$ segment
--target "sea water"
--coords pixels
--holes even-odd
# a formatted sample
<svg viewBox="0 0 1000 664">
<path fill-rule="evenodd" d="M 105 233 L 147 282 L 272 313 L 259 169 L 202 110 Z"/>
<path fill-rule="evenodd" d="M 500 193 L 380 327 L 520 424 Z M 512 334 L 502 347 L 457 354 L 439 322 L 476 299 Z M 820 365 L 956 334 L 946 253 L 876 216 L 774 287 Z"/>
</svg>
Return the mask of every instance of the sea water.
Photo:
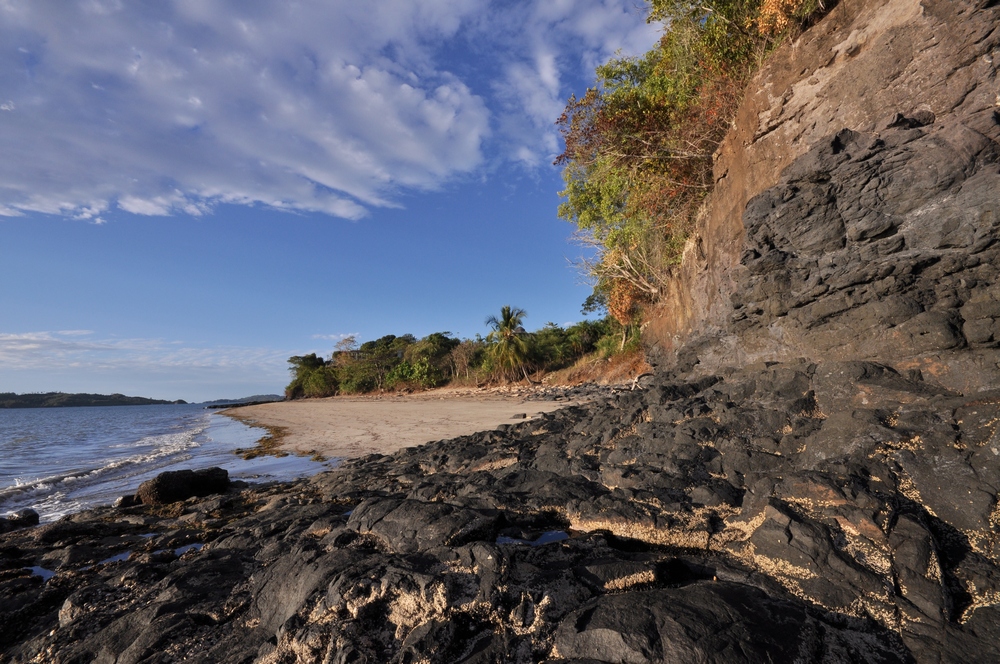
<svg viewBox="0 0 1000 664">
<path fill-rule="evenodd" d="M 296 479 L 332 467 L 336 461 L 317 461 L 292 455 L 279 458 L 267 456 L 244 461 L 235 450 L 252 447 L 265 432 L 194 404 L 139 406 L 0 409 L 0 515 L 24 508 L 36 509 L 44 523 L 89 507 L 111 503 L 119 496 L 134 493 L 140 483 L 164 471 L 218 466 L 229 470 L 230 478 L 258 482 Z"/>
</svg>

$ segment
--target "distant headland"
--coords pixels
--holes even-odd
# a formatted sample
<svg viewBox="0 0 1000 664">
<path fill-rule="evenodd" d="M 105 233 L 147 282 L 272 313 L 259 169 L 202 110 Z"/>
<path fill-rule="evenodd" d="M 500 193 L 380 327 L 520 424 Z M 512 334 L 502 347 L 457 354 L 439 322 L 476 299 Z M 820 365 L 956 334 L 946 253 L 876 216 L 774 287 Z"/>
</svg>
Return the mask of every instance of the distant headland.
<svg viewBox="0 0 1000 664">
<path fill-rule="evenodd" d="M 119 394 L 106 395 L 82 393 L 71 394 L 58 392 L 20 394 L 10 393 L 0 393 L 0 408 L 42 408 L 65 407 L 106 406 L 161 405 L 166 404 L 187 404 L 184 400 L 169 401 L 130 396 Z"/>
</svg>

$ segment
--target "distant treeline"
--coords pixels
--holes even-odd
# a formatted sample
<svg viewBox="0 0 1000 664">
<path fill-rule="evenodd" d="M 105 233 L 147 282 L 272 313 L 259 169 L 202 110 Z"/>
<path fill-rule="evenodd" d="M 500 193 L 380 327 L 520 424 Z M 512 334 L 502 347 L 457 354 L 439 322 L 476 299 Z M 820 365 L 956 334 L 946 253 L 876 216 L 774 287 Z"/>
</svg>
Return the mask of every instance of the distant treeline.
<svg viewBox="0 0 1000 664">
<path fill-rule="evenodd" d="M 386 336 L 359 344 L 353 336 L 339 342 L 329 359 L 313 353 L 289 358 L 292 380 L 285 390 L 285 398 L 319 397 L 390 390 L 434 388 L 452 382 L 474 384 L 515 380 L 533 380 L 532 375 L 568 367 L 581 358 L 594 353 L 609 356 L 623 350 L 624 330 L 613 318 L 580 322 L 565 328 L 550 322 L 535 332 L 526 332 L 522 326 L 525 311 L 512 307 L 503 307 L 500 317 L 492 316 L 486 320 L 492 331 L 484 338 L 459 339 L 446 332 L 436 332 L 419 339 L 410 334 Z"/>
<path fill-rule="evenodd" d="M 150 405 L 173 404 L 186 404 L 184 400 L 168 401 L 128 396 L 120 394 L 105 395 L 81 393 L 74 394 L 55 392 L 45 393 L 19 394 L 11 393 L 0 393 L 0 408 L 40 408 L 63 407 L 108 406 Z"/>
</svg>

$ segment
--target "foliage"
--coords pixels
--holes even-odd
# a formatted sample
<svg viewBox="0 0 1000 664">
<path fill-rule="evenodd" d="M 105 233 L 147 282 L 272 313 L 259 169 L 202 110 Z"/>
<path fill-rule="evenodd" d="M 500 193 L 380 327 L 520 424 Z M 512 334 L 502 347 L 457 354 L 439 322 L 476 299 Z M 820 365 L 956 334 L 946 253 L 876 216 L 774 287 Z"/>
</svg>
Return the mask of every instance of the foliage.
<svg viewBox="0 0 1000 664">
<path fill-rule="evenodd" d="M 376 389 L 378 385 L 376 377 L 359 365 L 351 365 L 338 368 L 339 386 L 339 393 L 344 394 L 358 394 L 370 392 Z"/>
<path fill-rule="evenodd" d="M 321 393 L 323 390 L 318 390 L 320 379 L 313 378 L 313 374 L 324 371 L 326 365 L 325 361 L 314 353 L 302 356 L 292 356 L 288 361 L 292 375 L 292 380 L 285 390 L 285 398 L 292 399 L 308 396 L 312 397 L 319 396 L 330 396 L 336 393 L 336 386 L 328 393 Z M 307 395 L 306 384 L 311 384 Z"/>
<path fill-rule="evenodd" d="M 457 378 L 462 378 L 467 381 L 473 378 L 477 368 L 481 366 L 484 360 L 486 344 L 479 336 L 474 340 L 466 339 L 457 344 L 448 355 L 452 365 L 452 377 Z"/>
<path fill-rule="evenodd" d="M 506 305 L 501 308 L 500 317 L 492 315 L 486 319 L 486 324 L 492 329 L 487 336 L 488 352 L 493 363 L 494 370 L 498 376 L 508 380 L 521 374 L 530 382 L 527 370 L 530 359 L 530 351 L 526 333 L 522 324 L 526 312 L 522 309 Z"/>
<path fill-rule="evenodd" d="M 555 370 L 568 366 L 581 357 L 594 351 L 599 340 L 605 336 L 618 337 L 615 323 L 607 318 L 599 321 L 583 321 L 565 328 L 550 322 L 529 336 L 532 362 L 549 370 Z"/>
<path fill-rule="evenodd" d="M 452 349 L 460 344 L 459 340 L 454 338 L 447 332 L 435 332 L 418 341 L 414 340 L 410 335 L 403 336 L 404 345 L 397 340 L 392 343 L 391 349 L 395 350 L 397 360 L 384 378 L 384 387 L 394 389 L 406 386 L 424 388 L 431 388 L 443 384 L 451 374 L 452 366 L 450 354 Z"/>
<path fill-rule="evenodd" d="M 564 366 L 567 360 L 573 355 L 569 344 L 567 331 L 553 322 L 549 322 L 533 334 L 530 349 L 531 358 L 535 363 L 547 365 L 554 368 Z"/>
<path fill-rule="evenodd" d="M 436 332 L 418 340 L 412 335 L 388 335 L 359 344 L 352 338 L 348 343 L 340 342 L 327 361 L 314 353 L 288 358 L 292 379 L 285 392 L 288 399 L 334 396 L 338 394 L 357 394 L 380 390 L 427 389 L 440 386 L 450 381 L 502 381 L 528 379 L 529 370 L 539 369 L 549 371 L 569 366 L 581 358 L 602 348 L 602 358 L 620 352 L 623 327 L 610 317 L 595 321 L 585 320 L 564 328 L 551 322 L 531 334 L 523 329 L 524 310 L 505 305 L 498 316 L 491 316 L 486 320 L 492 329 L 487 337 L 461 340 L 446 332 Z"/>
<path fill-rule="evenodd" d="M 821 11 L 826 9 L 820 0 L 763 0 L 757 16 L 755 24 L 759 32 L 763 34 L 772 35 L 780 34 L 798 25 L 804 27 Z"/>
<path fill-rule="evenodd" d="M 649 0 L 651 21 L 662 22 L 666 30 L 657 45 L 642 57 L 616 57 L 596 69 L 597 85 L 579 98 L 572 96 L 558 122 L 566 147 L 555 163 L 564 167 L 565 188 L 558 215 L 578 225 L 581 241 L 596 249 L 596 258 L 585 263 L 608 310 L 623 327 L 631 325 L 642 305 L 658 298 L 673 265 L 677 264 L 699 208 L 712 185 L 712 158 L 731 121 L 745 85 L 780 32 L 807 19 L 821 5 L 815 0 L 716 0 L 693 2 L 684 0 Z"/>
<path fill-rule="evenodd" d="M 331 396 L 337 393 L 339 385 L 338 377 L 334 367 L 326 366 L 322 366 L 310 371 L 304 378 L 302 382 L 302 396 L 309 397 L 324 397 Z"/>
<path fill-rule="evenodd" d="M 412 363 L 404 359 L 390 371 L 386 378 L 386 387 L 395 388 L 406 386 L 415 386 L 423 388 L 430 388 L 438 386 L 444 382 L 444 376 L 442 371 L 431 364 L 427 358 L 421 358 Z"/>
</svg>

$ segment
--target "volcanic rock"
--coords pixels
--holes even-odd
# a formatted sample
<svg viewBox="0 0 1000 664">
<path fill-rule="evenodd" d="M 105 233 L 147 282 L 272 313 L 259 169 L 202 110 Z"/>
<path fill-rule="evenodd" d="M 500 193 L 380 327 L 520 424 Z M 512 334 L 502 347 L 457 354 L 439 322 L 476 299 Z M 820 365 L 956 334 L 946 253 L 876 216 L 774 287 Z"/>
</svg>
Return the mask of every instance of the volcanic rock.
<svg viewBox="0 0 1000 664">
<path fill-rule="evenodd" d="M 195 496 L 201 497 L 226 491 L 229 486 L 228 470 L 216 467 L 194 471 L 190 470 L 168 471 L 160 474 L 154 479 L 141 483 L 135 495 L 138 501 L 146 505 L 168 504 Z"/>
</svg>

